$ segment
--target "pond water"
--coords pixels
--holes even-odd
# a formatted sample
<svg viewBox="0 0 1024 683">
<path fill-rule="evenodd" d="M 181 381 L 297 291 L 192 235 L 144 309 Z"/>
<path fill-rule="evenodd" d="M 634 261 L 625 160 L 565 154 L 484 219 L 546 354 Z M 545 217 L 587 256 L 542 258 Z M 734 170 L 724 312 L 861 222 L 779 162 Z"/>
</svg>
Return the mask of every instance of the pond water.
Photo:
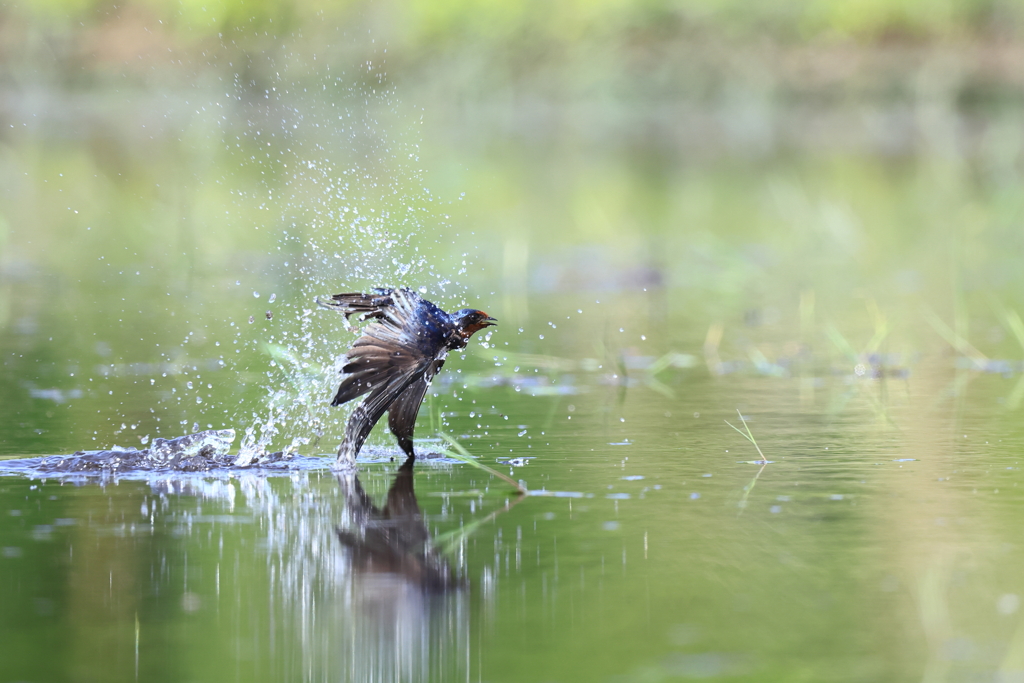
<svg viewBox="0 0 1024 683">
<path fill-rule="evenodd" d="M 471 390 L 477 403 L 499 403 L 515 417 L 475 436 L 466 413 L 451 416 L 472 452 L 527 484 L 527 497 L 479 469 L 425 458 L 401 476 L 396 463 L 364 462 L 355 480 L 322 467 L 281 474 L 256 471 L 86 483 L 9 477 L 0 481 L 0 578 L 3 588 L 4 680 L 310 680 L 656 681 L 681 679 L 778 680 L 1013 680 L 1024 665 L 1019 610 L 1024 581 L 1020 573 L 1021 445 L 1016 423 L 981 406 L 1011 384 L 1000 376 L 966 376 L 943 359 L 906 381 L 836 376 L 808 391 L 799 377 L 692 377 L 670 397 L 644 386 L 625 388 L 579 378 L 568 395 L 509 397 L 507 388 Z M 737 405 L 770 463 L 756 465 L 757 451 L 723 420 L 738 424 Z M 510 458 L 531 458 L 516 468 L 496 462 Z"/>
<path fill-rule="evenodd" d="M 62 92 L 44 92 L 3 132 L 0 231 L 0 457 L 9 459 L 149 443 L 204 429 L 235 429 L 246 448 L 296 451 L 301 467 L 96 478 L 0 475 L 0 681 L 666 681 L 671 680 L 1012 681 L 1024 678 L 1022 427 L 1021 149 L 1017 100 L 964 120 L 952 106 L 901 114 L 907 138 L 883 147 L 827 145 L 830 118 L 800 107 L 795 125 L 819 132 L 804 147 L 769 134 L 787 112 L 710 111 L 733 122 L 715 135 L 674 137 L 666 113 L 571 111 L 520 129 L 471 107 L 425 110 L 363 86 L 332 92 L 333 78 L 290 79 L 283 66 L 273 96 L 208 84 L 162 94 L 160 116 L 142 88 L 62 100 Z M 419 288 L 448 310 L 472 304 L 500 319 L 499 328 L 449 360 L 421 411 L 416 435 L 425 454 L 457 443 L 481 463 L 525 484 L 526 496 L 485 470 L 441 456 L 401 469 L 393 440 L 379 429 L 356 475 L 338 475 L 328 468 L 348 413 L 329 407 L 340 356 L 354 337 L 337 316 L 312 305 L 316 296 L 399 283 Z"/>
</svg>

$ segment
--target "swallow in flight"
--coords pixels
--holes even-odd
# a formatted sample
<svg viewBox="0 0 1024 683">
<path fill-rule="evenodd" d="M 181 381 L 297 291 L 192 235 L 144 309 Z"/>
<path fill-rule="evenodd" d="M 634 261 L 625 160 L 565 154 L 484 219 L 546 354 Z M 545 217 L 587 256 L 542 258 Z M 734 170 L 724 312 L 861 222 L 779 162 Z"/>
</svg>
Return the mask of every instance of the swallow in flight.
<svg viewBox="0 0 1024 683">
<path fill-rule="evenodd" d="M 385 412 L 389 413 L 389 427 L 408 458 L 415 458 L 412 439 L 418 411 L 430 383 L 442 367 L 450 351 L 465 348 L 471 336 L 481 329 L 495 325 L 497 321 L 481 310 L 465 309 L 449 314 L 408 288 L 394 289 L 375 289 L 370 293 L 338 293 L 328 301 L 317 300 L 318 305 L 341 312 L 348 318 L 357 313 L 360 321 L 370 321 L 345 356 L 340 386 L 331 404 L 337 406 L 361 396 L 367 396 L 349 416 L 343 441 L 338 452 L 337 464 L 352 464 L 371 430 Z"/>
</svg>

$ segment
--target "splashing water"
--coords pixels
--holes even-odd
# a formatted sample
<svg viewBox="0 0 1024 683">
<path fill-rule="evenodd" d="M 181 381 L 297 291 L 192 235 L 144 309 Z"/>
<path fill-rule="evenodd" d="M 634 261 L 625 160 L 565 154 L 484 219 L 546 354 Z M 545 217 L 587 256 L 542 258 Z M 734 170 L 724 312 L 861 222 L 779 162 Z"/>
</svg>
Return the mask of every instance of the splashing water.
<svg viewBox="0 0 1024 683">
<path fill-rule="evenodd" d="M 38 476 L 49 474 L 69 473 L 86 474 L 114 474 L 125 471 L 148 472 L 174 471 L 187 472 L 207 471 L 212 469 L 229 466 L 233 461 L 227 453 L 235 439 L 235 430 L 228 429 L 204 431 L 171 439 L 156 438 L 149 449 L 139 450 L 133 447 L 123 448 L 114 445 L 110 450 L 94 451 L 79 451 L 68 457 L 56 456 L 23 460 L 12 460 L 2 463 L 5 470 Z"/>
<path fill-rule="evenodd" d="M 418 132 L 399 116 L 393 87 L 385 87 L 382 68 L 371 63 L 372 82 L 353 85 L 344 77 L 321 76 L 323 88 L 305 88 L 303 94 L 270 100 L 264 126 L 250 134 L 281 142 L 267 144 L 278 154 L 252 162 L 276 171 L 263 186 L 266 195 L 245 198 L 274 205 L 281 211 L 269 228 L 280 232 L 280 260 L 272 268 L 282 285 L 267 301 L 274 305 L 262 326 L 235 326 L 236 343 L 250 350 L 247 370 L 262 373 L 265 401 L 257 410 L 243 406 L 233 419 L 236 424 L 246 424 L 238 458 L 244 462 L 262 457 L 281 438 L 292 434 L 283 451 L 292 454 L 305 445 L 315 448 L 326 438 L 324 450 L 333 450 L 333 441 L 339 440 L 347 412 L 328 406 L 351 335 L 338 334 L 338 328 L 349 329 L 346 319 L 315 309 L 315 297 L 336 292 L 364 290 L 376 287 L 410 286 L 436 297 L 465 301 L 463 286 L 441 273 L 454 272 L 461 266 L 431 262 L 424 235 L 448 227 L 447 216 L 437 212 L 440 203 L 426 186 L 418 167 Z M 468 252 L 457 256 L 464 272 Z M 288 92 L 286 72 L 278 90 Z"/>
</svg>

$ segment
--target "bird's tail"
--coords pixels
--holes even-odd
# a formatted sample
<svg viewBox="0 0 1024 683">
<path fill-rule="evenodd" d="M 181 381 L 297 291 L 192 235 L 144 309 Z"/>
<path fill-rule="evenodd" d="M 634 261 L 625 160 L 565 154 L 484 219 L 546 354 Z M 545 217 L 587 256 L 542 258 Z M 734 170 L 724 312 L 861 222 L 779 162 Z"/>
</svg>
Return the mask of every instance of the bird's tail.
<svg viewBox="0 0 1024 683">
<path fill-rule="evenodd" d="M 322 307 L 343 313 L 347 319 L 354 314 L 360 314 L 363 320 L 381 316 L 381 309 L 393 303 L 390 289 L 376 289 L 371 293 L 343 293 L 333 295 L 330 300 L 322 300 L 318 297 L 315 302 Z"/>
<path fill-rule="evenodd" d="M 339 470 L 353 470 L 356 465 L 356 458 L 359 448 L 346 436 L 339 449 L 332 469 Z"/>
</svg>

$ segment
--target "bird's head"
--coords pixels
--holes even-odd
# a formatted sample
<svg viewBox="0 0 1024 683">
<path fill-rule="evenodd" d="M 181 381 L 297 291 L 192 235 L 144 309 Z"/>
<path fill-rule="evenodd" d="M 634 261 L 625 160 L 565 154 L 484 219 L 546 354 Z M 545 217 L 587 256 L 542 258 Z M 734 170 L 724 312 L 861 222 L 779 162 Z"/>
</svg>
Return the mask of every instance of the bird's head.
<svg viewBox="0 0 1024 683">
<path fill-rule="evenodd" d="M 466 340 L 473 334 L 481 329 L 492 326 L 497 325 L 497 320 L 488 316 L 488 314 L 482 311 L 473 309 L 462 309 L 454 314 L 453 318 L 460 335 Z"/>
</svg>

